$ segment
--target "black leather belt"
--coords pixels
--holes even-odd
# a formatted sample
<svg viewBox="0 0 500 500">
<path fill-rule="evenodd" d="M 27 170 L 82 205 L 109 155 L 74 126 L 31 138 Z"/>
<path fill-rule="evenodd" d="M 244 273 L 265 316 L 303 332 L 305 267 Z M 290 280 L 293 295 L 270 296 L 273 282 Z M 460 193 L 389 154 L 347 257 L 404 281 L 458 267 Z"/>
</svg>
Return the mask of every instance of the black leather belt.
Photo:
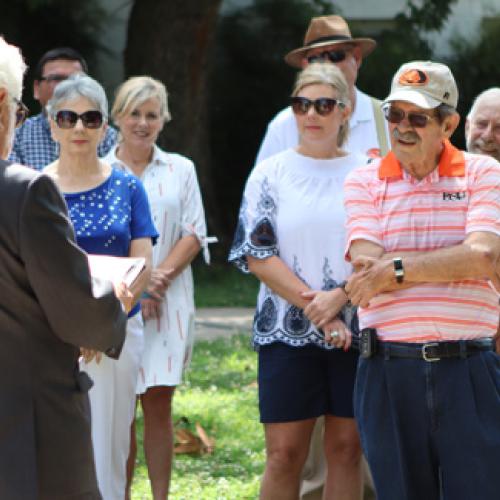
<svg viewBox="0 0 500 500">
<path fill-rule="evenodd" d="M 481 351 L 488 351 L 494 349 L 493 339 L 489 338 L 488 339 L 434 342 L 422 344 L 417 344 L 393 342 L 378 342 L 377 347 L 377 354 L 383 356 L 387 359 L 392 357 L 420 359 L 431 362 L 446 358 L 465 358 Z"/>
</svg>

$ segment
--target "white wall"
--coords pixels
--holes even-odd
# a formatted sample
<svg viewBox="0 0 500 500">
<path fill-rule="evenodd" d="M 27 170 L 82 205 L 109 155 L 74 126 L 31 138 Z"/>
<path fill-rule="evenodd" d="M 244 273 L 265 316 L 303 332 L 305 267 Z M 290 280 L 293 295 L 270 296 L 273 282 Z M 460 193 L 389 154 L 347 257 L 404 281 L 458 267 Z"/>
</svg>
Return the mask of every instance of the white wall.
<svg viewBox="0 0 500 500">
<path fill-rule="evenodd" d="M 451 13 L 441 32 L 428 33 L 427 38 L 432 42 L 436 56 L 449 55 L 451 47 L 449 42 L 458 35 L 472 41 L 478 38 L 480 34 L 480 24 L 483 17 L 489 17 L 500 16 L 500 0 L 460 0 L 452 6 Z M 346 19 L 360 20 L 369 19 L 391 19 L 397 14 L 403 11 L 406 6 L 406 0 L 335 0 L 331 2 Z"/>
</svg>

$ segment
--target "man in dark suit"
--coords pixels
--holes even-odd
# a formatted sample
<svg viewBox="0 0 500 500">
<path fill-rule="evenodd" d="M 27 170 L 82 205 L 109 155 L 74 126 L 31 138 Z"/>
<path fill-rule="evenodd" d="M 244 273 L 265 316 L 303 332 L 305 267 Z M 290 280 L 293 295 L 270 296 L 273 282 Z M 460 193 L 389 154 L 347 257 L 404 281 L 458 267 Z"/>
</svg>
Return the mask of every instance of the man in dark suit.
<svg viewBox="0 0 500 500">
<path fill-rule="evenodd" d="M 79 347 L 103 351 L 115 357 L 119 354 L 125 335 L 126 316 L 109 283 L 92 283 L 85 254 L 76 245 L 64 202 L 56 187 L 48 177 L 18 165 L 10 165 L 4 160 L 9 154 L 15 124 L 22 121 L 23 110 L 20 101 L 25 66 L 19 50 L 0 39 L 0 405 L 0 499 L 5 500 L 92 500 L 101 498 L 97 486 L 90 432 L 90 417 L 87 392 L 92 383 L 86 374 L 78 370 Z"/>
</svg>

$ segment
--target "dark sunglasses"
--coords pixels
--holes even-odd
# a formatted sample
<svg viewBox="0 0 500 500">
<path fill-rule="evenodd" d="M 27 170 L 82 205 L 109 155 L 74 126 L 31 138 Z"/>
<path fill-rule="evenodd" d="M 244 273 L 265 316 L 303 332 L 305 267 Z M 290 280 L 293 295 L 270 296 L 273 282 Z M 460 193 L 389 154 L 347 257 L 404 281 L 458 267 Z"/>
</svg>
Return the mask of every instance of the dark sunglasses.
<svg viewBox="0 0 500 500">
<path fill-rule="evenodd" d="M 328 60 L 333 63 L 338 63 L 343 61 L 346 59 L 347 51 L 343 50 L 327 50 L 329 51 L 324 51 L 318 54 L 312 55 L 307 57 L 308 63 L 319 62 L 323 61 Z"/>
<path fill-rule="evenodd" d="M 80 114 L 70 110 L 60 110 L 55 114 L 54 119 L 58 127 L 62 129 L 67 129 L 74 128 L 80 118 L 85 128 L 94 129 L 98 129 L 103 123 L 103 116 L 101 112 L 97 110 L 90 110 Z"/>
<path fill-rule="evenodd" d="M 400 124 L 406 116 L 409 123 L 412 127 L 417 128 L 423 128 L 427 126 L 428 122 L 435 118 L 423 113 L 411 112 L 407 113 L 400 109 L 392 106 L 387 106 L 383 108 L 384 115 L 387 121 L 394 124 Z"/>
<path fill-rule="evenodd" d="M 29 110 L 25 104 L 21 101 L 15 98 L 13 98 L 13 100 L 17 107 L 16 112 L 16 119 L 15 124 L 16 128 L 21 126 L 24 122 L 29 114 Z"/>
<path fill-rule="evenodd" d="M 296 96 L 291 98 L 291 106 L 294 113 L 298 115 L 303 115 L 307 114 L 311 106 L 314 106 L 315 112 L 321 116 L 326 116 L 330 114 L 334 109 L 337 104 L 340 107 L 344 107 L 344 103 L 332 98 L 328 98 L 324 97 L 313 100 L 304 97 L 300 97 Z"/>
<path fill-rule="evenodd" d="M 51 75 L 43 76 L 39 78 L 39 81 L 45 81 L 48 83 L 59 83 L 63 81 L 68 79 L 68 75 L 57 74 L 53 74 Z"/>
</svg>

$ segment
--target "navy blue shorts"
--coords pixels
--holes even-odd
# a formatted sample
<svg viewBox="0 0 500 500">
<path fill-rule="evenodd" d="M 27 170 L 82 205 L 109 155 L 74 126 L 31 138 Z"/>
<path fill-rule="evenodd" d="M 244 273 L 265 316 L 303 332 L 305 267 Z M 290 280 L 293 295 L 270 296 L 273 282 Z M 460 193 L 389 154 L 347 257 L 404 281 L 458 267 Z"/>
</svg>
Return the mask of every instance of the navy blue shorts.
<svg viewBox="0 0 500 500">
<path fill-rule="evenodd" d="M 289 422 L 313 418 L 324 415 L 353 418 L 353 393 L 358 357 L 357 350 L 345 352 L 341 349 L 327 350 L 314 345 L 299 347 L 293 347 L 281 342 L 276 342 L 259 348 L 259 361 L 258 374 L 260 419 L 262 423 L 270 423 Z"/>
</svg>

